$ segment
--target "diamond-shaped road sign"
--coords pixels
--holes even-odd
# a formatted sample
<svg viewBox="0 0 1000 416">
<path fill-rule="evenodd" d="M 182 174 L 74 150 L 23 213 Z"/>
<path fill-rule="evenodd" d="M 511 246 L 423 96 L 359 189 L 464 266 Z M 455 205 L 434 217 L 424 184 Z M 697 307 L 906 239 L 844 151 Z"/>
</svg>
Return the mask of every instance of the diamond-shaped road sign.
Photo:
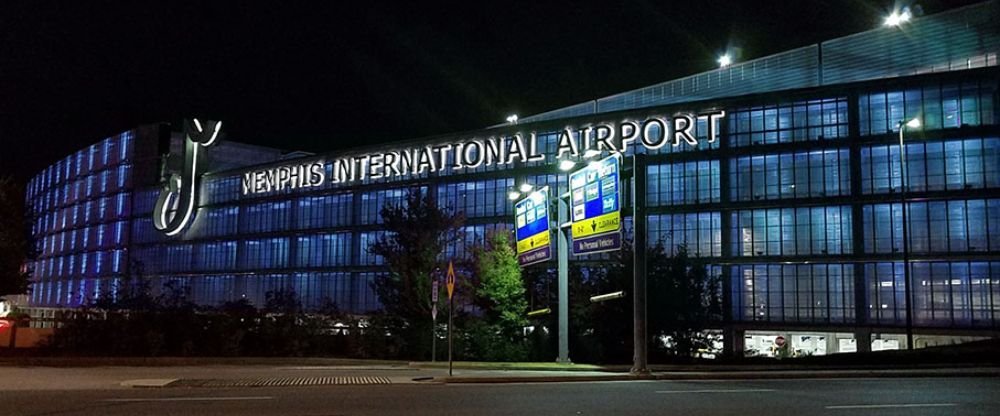
<svg viewBox="0 0 1000 416">
<path fill-rule="evenodd" d="M 454 291 L 455 279 L 455 274 L 453 264 L 450 260 L 446 280 L 446 284 L 448 295 L 449 300 L 451 300 L 453 296 Z"/>
</svg>

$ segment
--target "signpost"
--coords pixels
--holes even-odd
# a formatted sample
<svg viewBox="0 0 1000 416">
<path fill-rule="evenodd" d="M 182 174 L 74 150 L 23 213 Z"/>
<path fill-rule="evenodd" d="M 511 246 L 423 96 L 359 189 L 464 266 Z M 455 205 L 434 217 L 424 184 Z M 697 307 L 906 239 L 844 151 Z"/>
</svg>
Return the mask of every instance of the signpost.
<svg viewBox="0 0 1000 416">
<path fill-rule="evenodd" d="M 570 175 L 570 201 L 572 212 L 573 255 L 580 255 L 617 250 L 622 246 L 620 199 L 620 166 L 621 160 L 619 155 L 614 155 L 599 161 L 594 162 Z"/>
<path fill-rule="evenodd" d="M 548 214 L 549 201 L 548 196 L 549 188 L 546 186 L 530 194 L 515 204 L 515 224 L 518 261 L 521 267 L 546 261 L 552 258 L 550 225 Z"/>
<path fill-rule="evenodd" d="M 437 305 L 439 294 L 439 282 L 436 277 L 432 281 L 432 305 L 431 309 L 432 321 L 432 362 L 436 362 L 436 331 Z"/>
<path fill-rule="evenodd" d="M 455 274 L 453 264 L 450 260 L 446 280 L 446 284 L 448 295 L 449 310 L 448 323 L 448 348 L 449 370 L 449 376 L 452 376 L 453 368 L 453 354 L 452 356 L 453 348 L 453 297 L 455 281 Z"/>
</svg>

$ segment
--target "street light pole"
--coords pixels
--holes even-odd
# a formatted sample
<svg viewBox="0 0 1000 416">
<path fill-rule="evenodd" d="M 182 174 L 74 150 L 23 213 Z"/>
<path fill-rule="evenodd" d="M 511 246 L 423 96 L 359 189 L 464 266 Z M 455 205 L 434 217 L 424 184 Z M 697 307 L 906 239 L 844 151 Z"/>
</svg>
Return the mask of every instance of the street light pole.
<svg viewBox="0 0 1000 416">
<path fill-rule="evenodd" d="M 900 193 L 903 247 L 902 248 L 902 257 L 904 269 L 904 295 L 906 298 L 906 335 L 907 349 L 911 350 L 914 348 L 913 341 L 913 301 L 911 277 L 909 259 L 909 248 L 908 233 L 909 225 L 907 217 L 907 189 L 906 152 L 904 144 L 904 131 L 906 127 L 916 128 L 920 126 L 920 122 L 917 117 L 908 121 L 901 121 L 898 123 L 899 139 L 900 161 L 901 191 Z"/>
<path fill-rule="evenodd" d="M 649 374 L 648 364 L 647 309 L 647 264 L 646 260 L 647 242 L 646 193 L 646 170 L 645 155 L 636 153 L 633 157 L 633 180 L 634 184 L 633 201 L 633 260 L 634 264 L 633 287 L 633 323 L 634 329 L 633 334 L 634 352 L 632 373 L 642 375 Z"/>
<path fill-rule="evenodd" d="M 570 363 L 568 341 L 568 250 L 568 240 L 567 233 L 571 231 L 569 228 L 563 229 L 562 225 L 569 222 L 569 210 L 567 202 L 563 196 L 558 193 L 559 189 L 556 186 L 557 204 L 557 257 L 558 301 L 558 354 L 557 363 Z"/>
</svg>

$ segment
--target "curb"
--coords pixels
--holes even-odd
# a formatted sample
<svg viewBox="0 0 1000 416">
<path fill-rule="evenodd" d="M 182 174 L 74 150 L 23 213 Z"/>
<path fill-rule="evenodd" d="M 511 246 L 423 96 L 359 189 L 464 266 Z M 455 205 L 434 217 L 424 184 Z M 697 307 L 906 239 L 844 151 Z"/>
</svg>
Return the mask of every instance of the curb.
<svg viewBox="0 0 1000 416">
<path fill-rule="evenodd" d="M 615 375 L 580 376 L 559 376 L 465 377 L 436 377 L 428 381 L 444 384 L 483 384 L 577 382 L 668 380 L 764 380 L 871 378 L 921 378 L 954 377 L 1000 377 L 1000 369 L 992 368 L 988 369 L 973 369 L 962 371 L 890 370 L 793 372 L 774 371 L 766 372 L 736 372 L 686 373 L 656 373 L 648 375 L 619 374 Z"/>
<path fill-rule="evenodd" d="M 134 380 L 126 380 L 121 382 L 119 386 L 133 388 L 162 388 L 167 387 L 172 384 L 179 381 L 179 379 L 138 379 Z"/>
</svg>

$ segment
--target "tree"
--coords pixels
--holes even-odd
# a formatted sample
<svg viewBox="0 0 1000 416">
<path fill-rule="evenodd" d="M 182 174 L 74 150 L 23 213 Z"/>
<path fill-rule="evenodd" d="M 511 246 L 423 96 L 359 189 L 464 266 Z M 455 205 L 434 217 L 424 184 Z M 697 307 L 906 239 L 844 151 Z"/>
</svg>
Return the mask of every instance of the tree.
<svg viewBox="0 0 1000 416">
<path fill-rule="evenodd" d="M 711 276 L 703 263 L 690 256 L 686 247 L 682 245 L 678 246 L 673 256 L 667 256 L 663 244 L 657 244 L 650 255 L 651 260 L 647 267 L 651 278 L 648 282 L 650 304 L 657 307 L 649 309 L 649 332 L 655 338 L 668 337 L 672 341 L 666 345 L 653 345 L 679 357 L 691 357 L 699 349 L 709 347 L 710 340 L 703 331 L 722 319 L 721 282 L 719 276 Z"/>
<path fill-rule="evenodd" d="M 516 254 L 507 233 L 502 231 L 488 234 L 486 246 L 474 250 L 474 262 L 475 274 L 479 281 L 475 291 L 477 304 L 483 313 L 483 319 L 478 332 L 480 354 L 484 359 L 511 361 L 525 359 L 527 353 L 522 335 L 522 331 L 527 322 L 526 316 L 528 303 L 525 294 L 525 288 Z"/>
<path fill-rule="evenodd" d="M 685 246 L 678 246 L 672 256 L 661 242 L 647 248 L 647 326 L 651 353 L 668 354 L 680 357 L 691 357 L 695 351 L 708 346 L 710 341 L 703 331 L 722 319 L 720 283 L 718 276 L 710 276 L 705 265 L 696 258 L 691 258 Z M 624 290 L 627 294 L 626 298 L 587 305 L 577 325 L 587 325 L 591 336 L 585 337 L 582 345 L 574 344 L 574 357 L 584 358 L 580 347 L 594 349 L 590 354 L 594 361 L 623 363 L 632 361 L 633 345 L 632 311 L 633 275 L 633 244 L 626 238 L 621 250 L 614 253 L 604 267 L 595 267 L 588 269 L 581 288 L 585 295 L 576 297 L 582 307 L 587 296 Z M 668 345 L 659 341 L 669 337 Z"/>
<path fill-rule="evenodd" d="M 28 293 L 30 281 L 30 269 L 25 267 L 26 262 L 34 258 L 35 249 L 30 232 L 30 217 L 26 214 L 23 202 L 24 190 L 11 176 L 0 177 L 0 301 L 7 295 L 16 295 Z"/>
<path fill-rule="evenodd" d="M 389 270 L 389 274 L 376 277 L 373 286 L 386 314 L 398 321 L 404 340 L 412 346 L 408 351 L 411 355 L 418 355 L 429 349 L 429 341 L 425 342 L 430 330 L 431 286 L 431 275 L 441 268 L 439 258 L 448 244 L 458 240 L 457 230 L 464 224 L 464 214 L 451 212 L 440 207 L 427 193 L 414 188 L 406 196 L 404 204 L 387 204 L 380 213 L 386 233 L 369 247 L 369 252 L 382 257 Z"/>
</svg>

